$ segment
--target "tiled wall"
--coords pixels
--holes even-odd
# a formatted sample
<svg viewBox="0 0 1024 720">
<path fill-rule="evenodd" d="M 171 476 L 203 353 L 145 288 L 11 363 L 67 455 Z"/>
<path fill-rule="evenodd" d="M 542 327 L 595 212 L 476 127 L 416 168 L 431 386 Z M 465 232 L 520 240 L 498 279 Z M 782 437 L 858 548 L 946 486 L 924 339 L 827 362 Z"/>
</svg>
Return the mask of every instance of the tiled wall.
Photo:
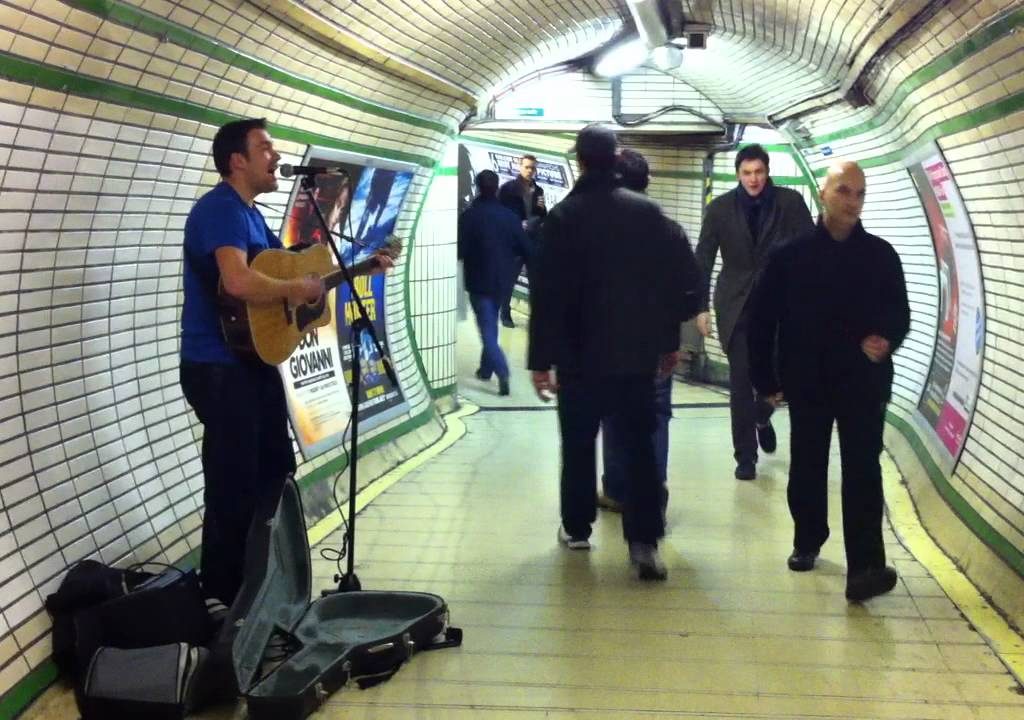
<svg viewBox="0 0 1024 720">
<path fill-rule="evenodd" d="M 145 3 L 154 16 L 129 3 L 25 2 L 4 3 L 0 15 L 0 121 L 0 281 L 2 285 L 0 383 L 0 697 L 33 670 L 48 674 L 49 622 L 41 604 L 71 563 L 88 556 L 119 563 L 145 560 L 178 561 L 199 545 L 202 489 L 198 424 L 179 391 L 177 354 L 181 295 L 181 230 L 193 201 L 218 181 L 209 154 L 216 126 L 237 116 L 267 116 L 284 162 L 298 163 L 307 144 L 320 144 L 414 162 L 420 166 L 395 232 L 408 235 L 441 151 L 467 108 L 353 59 L 310 50 L 302 35 L 250 3 Z M 421 262 L 413 247 L 412 262 L 400 262 L 387 283 L 389 341 L 411 409 L 363 438 L 385 438 L 433 410 L 406 315 L 406 271 Z M 291 185 L 285 181 L 278 192 L 261 197 L 270 227 L 278 228 Z M 336 451 L 300 465 L 299 477 L 316 478 L 343 462 Z M 449 291 L 443 288 L 411 303 L 417 313 L 429 312 Z M 295 48 L 285 55 L 270 48 Z"/>
<path fill-rule="evenodd" d="M 898 357 L 892 416 L 892 425 L 909 438 L 926 460 L 930 452 L 911 421 L 929 367 L 937 326 L 937 272 L 928 227 L 904 164 L 907 155 L 935 139 L 948 159 L 973 224 L 981 262 L 987 320 L 982 381 L 974 419 L 961 459 L 951 476 L 933 470 L 932 479 L 942 497 L 975 534 L 966 544 L 946 547 L 971 574 L 976 570 L 979 545 L 984 542 L 1000 557 L 1010 574 L 1024 575 L 1024 481 L 1019 470 L 1024 457 L 1024 416 L 1020 408 L 1022 380 L 1017 360 L 1024 354 L 1024 338 L 1020 331 L 1020 284 L 1024 255 L 1019 242 L 1024 235 L 1024 173 L 1020 161 L 1024 135 L 1024 53 L 1019 38 L 1024 12 L 1013 2 L 950 3 L 930 23 L 898 46 L 877 70 L 866 91 L 875 104 L 858 110 L 837 108 L 812 115 L 800 130 L 810 163 L 819 176 L 828 162 L 819 151 L 827 146 L 834 154 L 859 160 L 868 170 L 868 200 L 865 210 L 865 226 L 888 239 L 899 250 L 907 276 L 912 310 L 912 331 Z M 977 576 L 983 588 L 1007 609 L 1020 614 L 1021 597 L 1000 596 L 1007 588 L 991 586 L 989 576 Z"/>
<path fill-rule="evenodd" d="M 457 382 L 455 367 L 455 332 L 458 276 L 456 245 L 457 191 L 456 161 L 454 151 L 456 144 L 453 140 L 431 178 L 415 227 L 414 246 L 410 270 L 409 297 L 416 343 L 431 393 L 436 394 L 453 391 Z"/>
<path fill-rule="evenodd" d="M 167 0 L 6 0 L 0 7 L 0 213 L 0 335 L 0 672 L 0 697 L 31 672 L 45 675 L 49 624 L 40 603 L 67 565 L 81 557 L 178 559 L 197 545 L 201 480 L 197 448 L 198 429 L 177 388 L 177 355 L 181 224 L 193 201 L 217 180 L 207 153 L 214 129 L 233 116 L 266 115 L 286 161 L 295 162 L 308 143 L 374 153 L 420 165 L 396 233 L 412 238 L 412 250 L 389 279 L 389 336 L 412 410 L 380 431 L 386 435 L 431 411 L 431 394 L 452 389 L 454 374 L 454 178 L 434 169 L 471 105 L 511 81 L 591 47 L 620 28 L 627 11 L 618 0 L 531 3 L 520 12 L 489 3 L 382 1 L 360 3 Z M 870 191 L 864 224 L 896 245 L 907 271 L 913 306 L 913 332 L 899 355 L 893 426 L 913 412 L 930 360 L 937 311 L 934 260 L 919 204 L 901 163 L 905 149 L 937 138 L 957 177 L 979 241 L 989 322 L 981 398 L 963 457 L 951 478 L 939 478 L 979 520 L 971 520 L 979 537 L 1000 538 L 1008 566 L 1024 569 L 1024 484 L 1015 470 L 1024 458 L 1020 404 L 1023 382 L 1016 361 L 1024 352 L 1019 320 L 1024 228 L 1022 14 L 1012 0 L 953 0 L 873 68 L 866 92 L 872 104 L 855 110 L 827 93 L 786 134 L 806 156 L 806 165 L 783 147 L 773 148 L 773 175 L 803 179 L 805 166 L 820 175 L 827 161 L 821 150 L 865 161 Z M 690 53 L 670 84 L 673 96 L 719 115 L 762 120 L 855 71 L 924 2 L 680 2 L 688 18 L 715 26 L 707 51 Z M 695 239 L 699 236 L 703 149 L 665 140 L 637 142 L 655 169 L 651 192 Z M 637 113 L 659 105 L 667 81 L 644 74 L 626 82 L 624 110 Z M 714 194 L 734 184 L 731 153 L 716 155 Z M 571 139 L 535 137 L 525 142 L 541 151 L 567 152 Z M 278 225 L 288 187 L 266 199 L 270 225 Z M 299 469 L 309 478 L 326 471 L 337 458 L 323 457 Z"/>
</svg>

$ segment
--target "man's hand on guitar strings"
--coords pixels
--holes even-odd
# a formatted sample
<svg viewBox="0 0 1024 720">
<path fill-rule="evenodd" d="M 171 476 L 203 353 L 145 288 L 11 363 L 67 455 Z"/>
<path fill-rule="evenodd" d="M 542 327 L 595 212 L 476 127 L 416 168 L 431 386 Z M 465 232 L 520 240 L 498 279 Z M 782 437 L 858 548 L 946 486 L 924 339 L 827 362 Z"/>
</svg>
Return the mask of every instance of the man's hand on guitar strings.
<svg viewBox="0 0 1024 720">
<path fill-rule="evenodd" d="M 296 287 L 290 298 L 293 303 L 298 304 L 305 303 L 310 304 L 318 302 L 325 292 L 325 287 L 322 278 L 316 274 L 310 274 L 294 280 Z"/>
</svg>

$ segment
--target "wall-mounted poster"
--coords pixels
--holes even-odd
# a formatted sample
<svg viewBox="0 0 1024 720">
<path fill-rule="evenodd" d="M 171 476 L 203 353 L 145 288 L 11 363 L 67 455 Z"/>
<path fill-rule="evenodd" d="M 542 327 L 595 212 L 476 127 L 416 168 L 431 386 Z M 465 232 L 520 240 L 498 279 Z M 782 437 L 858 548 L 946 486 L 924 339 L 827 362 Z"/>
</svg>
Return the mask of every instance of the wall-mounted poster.
<svg viewBox="0 0 1024 720">
<path fill-rule="evenodd" d="M 458 209 L 460 213 L 469 205 L 475 195 L 474 180 L 476 174 L 488 169 L 498 173 L 500 185 L 519 176 L 520 157 L 528 152 L 474 142 L 460 143 L 458 158 L 458 188 L 459 196 Z M 539 152 L 528 151 L 537 158 L 537 174 L 535 180 L 544 191 L 546 208 L 550 211 L 572 189 L 573 181 L 571 169 L 564 158 Z M 524 296 L 528 291 L 528 278 L 525 269 L 518 279 L 515 290 Z"/>
<path fill-rule="evenodd" d="M 342 285 L 327 299 L 332 310 L 332 323 L 309 333 L 294 355 L 279 367 L 285 382 L 293 427 L 304 457 L 310 458 L 342 443 L 349 420 L 353 352 L 359 352 L 361 383 L 359 398 L 361 428 L 369 429 L 407 410 L 401 387 L 393 386 L 384 371 L 383 363 L 368 333 L 363 333 L 358 348 L 352 346 L 351 323 L 359 315 L 348 285 Z M 316 147 L 310 147 L 302 164 L 342 169 L 343 173 L 317 175 L 312 197 L 325 218 L 347 267 L 362 261 L 393 241 L 393 232 L 398 213 L 414 175 L 415 166 Z M 296 181 L 279 235 L 285 247 L 306 243 L 326 243 L 325 233 L 309 200 Z M 385 319 L 385 275 L 355 277 L 354 285 L 369 316 L 385 354 L 389 350 Z"/>
<path fill-rule="evenodd" d="M 977 245 L 969 217 L 950 170 L 938 146 L 933 144 L 909 163 L 908 169 L 920 196 L 930 229 L 937 265 L 939 305 L 936 341 L 931 367 L 918 406 L 920 415 L 948 454 L 949 470 L 956 463 L 963 448 L 976 404 L 980 383 L 984 341 L 985 312 L 983 287 Z"/>
</svg>

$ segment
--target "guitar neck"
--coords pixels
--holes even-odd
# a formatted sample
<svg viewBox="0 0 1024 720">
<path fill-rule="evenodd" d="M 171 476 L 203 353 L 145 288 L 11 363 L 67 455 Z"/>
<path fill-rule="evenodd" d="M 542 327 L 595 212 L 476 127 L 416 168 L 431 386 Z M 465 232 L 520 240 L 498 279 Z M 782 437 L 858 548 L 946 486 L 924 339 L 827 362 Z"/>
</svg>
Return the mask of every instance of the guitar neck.
<svg viewBox="0 0 1024 720">
<path fill-rule="evenodd" d="M 376 266 L 378 261 L 374 256 L 346 268 L 348 272 L 353 278 L 357 276 L 365 274 Z M 329 273 L 322 278 L 326 291 L 332 290 L 344 283 L 345 279 L 343 271 L 340 268 Z"/>
</svg>

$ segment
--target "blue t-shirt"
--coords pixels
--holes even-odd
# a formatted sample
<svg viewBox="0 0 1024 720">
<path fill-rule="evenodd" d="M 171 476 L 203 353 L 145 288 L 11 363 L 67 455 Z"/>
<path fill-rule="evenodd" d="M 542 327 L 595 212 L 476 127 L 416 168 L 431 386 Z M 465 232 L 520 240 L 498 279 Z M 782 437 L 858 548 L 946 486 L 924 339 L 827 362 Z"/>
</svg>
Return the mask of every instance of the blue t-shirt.
<svg viewBox="0 0 1024 720">
<path fill-rule="evenodd" d="M 250 260 L 262 249 L 283 247 L 281 242 L 270 230 L 259 210 L 246 204 L 234 188 L 222 181 L 197 201 L 188 216 L 184 232 L 184 304 L 182 316 L 181 359 L 194 362 L 235 364 L 240 360 L 227 346 L 222 333 L 216 303 L 216 296 L 219 273 L 214 253 L 218 247 L 236 247 L 245 252 Z"/>
</svg>

